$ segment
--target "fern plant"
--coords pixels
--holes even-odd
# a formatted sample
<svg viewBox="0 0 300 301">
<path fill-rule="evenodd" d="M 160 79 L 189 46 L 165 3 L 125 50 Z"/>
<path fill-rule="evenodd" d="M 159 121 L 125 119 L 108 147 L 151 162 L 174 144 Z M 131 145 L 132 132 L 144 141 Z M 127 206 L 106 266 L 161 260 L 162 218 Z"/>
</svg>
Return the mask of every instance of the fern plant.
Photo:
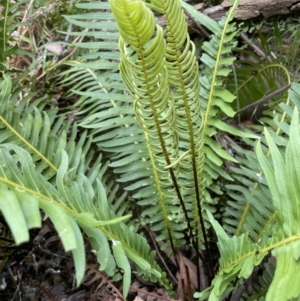
<svg viewBox="0 0 300 301">
<path fill-rule="evenodd" d="M 178 284 L 181 299 L 192 299 L 191 295 L 185 296 L 184 291 L 203 291 L 195 297 L 212 300 L 236 299 L 235 291 L 241 288 L 242 279 L 250 277 L 255 265 L 259 265 L 271 250 L 279 262 L 266 300 L 287 300 L 299 297 L 298 287 L 289 287 L 292 277 L 297 277 L 298 256 L 296 251 L 298 236 L 298 216 L 289 214 L 297 209 L 299 126 L 298 112 L 293 106 L 299 106 L 299 87 L 295 84 L 290 93 L 291 100 L 271 108 L 278 116 L 282 116 L 280 121 L 269 114 L 262 120 L 267 126 L 266 135 L 256 147 L 256 153 L 251 149 L 258 137 L 250 131 L 239 131 L 220 120 L 225 116 L 234 117 L 232 106 L 235 96 L 225 88 L 224 82 L 231 71 L 234 58 L 231 52 L 235 46 L 237 30 L 232 20 L 238 1 L 232 1 L 233 7 L 219 23 L 201 14 L 184 2 L 163 0 L 142 1 L 110 0 L 110 2 L 77 3 L 77 10 L 83 9 L 84 13 L 65 17 L 67 21 L 84 30 L 68 33 L 73 37 L 86 37 L 83 41 L 69 44 L 79 49 L 80 58 L 66 63 L 70 68 L 60 75 L 60 86 L 72 86 L 67 95 L 80 95 L 76 105 L 78 123 L 70 119 L 57 108 L 50 108 L 40 99 L 18 99 L 19 86 L 4 71 L 0 89 L 0 208 L 11 230 L 17 244 L 29 239 L 28 230 L 41 226 L 40 208 L 51 219 L 60 236 L 65 249 L 72 251 L 75 263 L 77 286 L 82 281 L 85 269 L 85 256 L 82 233 L 86 235 L 96 252 L 100 268 L 112 277 L 121 271 L 123 278 L 123 293 L 126 298 L 130 286 L 133 263 L 136 273 L 153 282 L 159 281 L 172 295 L 172 286 L 177 280 L 166 274 L 158 263 L 155 252 L 139 232 L 141 224 L 147 224 L 157 243 L 173 263 L 181 278 L 192 263 L 182 255 L 183 246 L 189 250 L 196 266 L 196 283 L 183 282 Z M 198 22 L 212 32 L 211 40 L 203 44 L 201 74 L 195 56 L 195 47 L 190 39 L 182 7 Z M 237 155 L 234 159 L 215 141 L 214 135 L 224 133 L 243 140 L 250 148 L 235 147 Z M 213 229 L 218 237 L 221 257 L 219 272 L 216 276 L 213 246 Z M 228 198 L 223 216 L 218 216 L 215 212 L 224 191 Z M 284 279 L 285 288 L 280 294 L 277 290 L 285 264 L 292 269 Z M 164 15 L 167 24 L 165 29 L 156 24 L 154 12 Z M 235 164 L 229 173 L 222 167 L 226 160 Z M 128 217 L 132 207 L 138 223 Z M 271 150 L 272 161 L 263 155 Z M 281 206 L 281 198 L 286 201 L 286 208 Z M 285 153 L 285 163 L 279 153 Z M 216 219 L 224 222 L 221 227 Z M 115 178 L 109 173 L 114 170 Z M 119 189 L 124 186 L 125 193 Z"/>
<path fill-rule="evenodd" d="M 273 22 L 273 28 L 269 28 L 274 32 L 274 37 L 268 40 L 258 29 L 257 34 L 259 43 L 259 47 L 253 41 L 247 41 L 260 55 L 256 54 L 255 51 L 245 50 L 245 49 L 236 51 L 242 58 L 235 61 L 233 72 L 227 79 L 226 86 L 229 90 L 237 96 L 234 104 L 239 121 L 247 119 L 255 122 L 261 117 L 263 109 L 271 100 L 276 101 L 281 94 L 288 90 L 297 73 L 293 71 L 295 60 L 295 55 L 298 42 L 297 37 L 289 48 L 289 54 L 283 54 L 283 35 L 280 33 L 277 22 Z M 273 47 L 268 44 L 274 44 Z"/>
<path fill-rule="evenodd" d="M 122 69 L 126 75 L 122 75 L 126 78 L 124 80 L 132 94 L 134 99 L 137 98 L 139 99 L 135 101 L 139 101 L 142 97 L 140 97 L 138 91 L 138 87 L 135 86 L 134 75 L 130 74 L 130 68 L 123 62 L 120 64 L 125 64 L 123 65 L 128 67 L 125 71 L 125 68 Z M 129 45 L 127 49 L 125 45 L 124 47 L 124 42 L 121 43 L 123 43 L 122 46 L 121 51 L 124 51 L 125 55 L 122 55 L 122 59 L 130 61 L 130 58 L 134 57 L 133 62 L 134 61 L 140 63 L 139 59 L 138 61 L 139 54 L 138 50 L 134 48 L 132 49 L 129 48 L 132 47 L 133 42 L 130 42 L 126 40 L 126 37 L 122 36 L 123 37 L 125 41 L 127 41 L 130 46 Z M 211 119 L 214 121 L 210 123 L 217 127 L 219 126 L 219 131 L 220 129 L 224 130 L 224 129 L 228 130 L 229 133 L 230 131 L 235 134 L 233 130 L 226 125 L 222 123 L 218 120 L 214 119 Z M 208 24 L 209 29 L 210 29 L 217 34 L 218 33 L 214 27 L 217 24 L 212 24 L 211 25 L 210 20 L 208 20 L 203 16 L 199 16 L 199 15 L 195 17 L 198 18 L 199 21 L 201 21 L 205 24 Z M 217 103 L 221 106 L 225 106 L 223 107 L 223 112 L 225 111 L 226 114 L 230 116 L 230 114 L 232 114 L 229 107 L 226 107 L 223 102 L 222 102 Z M 220 68 L 221 67 L 216 64 L 216 65 L 213 64 L 209 65 L 209 60 L 207 59 L 205 60 L 206 55 L 203 59 L 204 63 L 208 63 L 208 67 L 212 68 L 215 66 L 217 67 L 215 67 L 218 71 Z M 179 165 L 181 161 L 183 161 L 185 155 L 188 155 L 181 149 L 179 149 L 179 151 L 181 150 L 181 154 L 183 154 L 183 156 L 182 158 L 179 154 L 178 156 L 179 160 L 178 161 Z M 214 85 L 209 81 L 208 80 L 207 89 L 209 91 L 213 91 L 214 89 Z M 225 90 L 223 94 L 224 95 L 220 94 L 224 97 L 226 96 L 226 100 L 232 99 L 233 101 L 233 96 L 231 99 L 230 94 L 226 94 Z M 151 8 L 153 8 L 160 12 L 162 12 L 161 8 L 160 7 L 156 8 L 155 6 L 156 5 L 152 3 Z M 91 119 L 88 120 L 89 125 L 88 126 L 97 128 L 95 123 L 93 124 L 91 123 Z M 209 117 L 209 112 L 213 111 L 211 113 L 213 116 L 216 115 L 216 112 L 212 110 L 208 110 L 206 111 Z M 94 117 L 95 118 L 102 118 L 103 115 L 99 114 L 95 114 Z M 196 15 L 196 11 L 195 13 L 191 8 L 187 7 L 190 11 L 190 13 Z M 149 182 L 148 182 L 141 180 L 140 184 L 141 183 L 148 185 L 149 185 Z M 165 163 L 169 168 L 170 164 L 167 164 L 168 160 L 168 158 L 166 158 L 163 160 L 167 163 Z M 139 122 L 141 123 L 141 127 L 145 129 L 147 125 L 144 125 L 143 122 Z M 149 205 L 151 203 L 148 203 L 145 201 L 141 202 L 140 203 L 144 205 L 145 204 Z M 139 115 L 141 115 L 140 111 L 138 114 L 137 112 L 138 119 L 143 118 Z M 207 82 L 207 77 L 203 77 L 205 78 L 203 80 L 205 84 Z M 172 84 L 168 84 L 171 88 L 172 94 L 174 93 L 172 88 Z M 123 28 L 119 30 L 124 34 L 125 29 Z M 142 194 L 137 194 L 136 197 L 140 197 L 139 198 L 143 196 Z M 227 70 L 222 69 L 221 71 L 224 72 L 225 76 Z M 84 121 L 82 125 L 87 126 L 87 122 Z M 211 54 L 212 52 L 213 51 L 209 52 L 209 48 L 207 48 L 206 51 Z M 130 189 L 135 188 L 136 188 L 137 185 L 133 186 L 131 186 Z M 101 128 L 102 123 L 98 121 L 100 123 L 96 124 L 99 125 Z M 144 153 L 143 151 L 142 159 L 144 160 Z M 154 208 L 152 212 L 157 212 L 156 208 L 155 210 Z M 150 219 L 149 219 L 150 223 L 150 224 L 154 222 Z M 136 78 L 136 83 L 137 81 L 139 85 L 140 84 L 140 80 L 139 82 Z M 207 96 L 207 92 L 205 95 L 204 93 L 204 99 L 205 101 L 205 96 Z M 151 115 L 150 110 L 146 112 Z M 222 174 L 222 170 L 220 171 L 219 169 L 219 174 Z M 257 232 L 256 231 L 254 227 L 253 231 L 254 229 L 253 233 Z M 173 166 L 176 167 L 177 167 L 177 163 L 175 159 L 176 165 Z M 126 11 L 123 6 L 123 12 Z M 211 158 L 215 158 L 212 154 L 211 157 Z M 122 23 L 122 27 L 123 25 L 126 26 L 123 22 Z M 208 149 L 207 153 L 209 153 L 210 149 Z M 146 211 L 146 214 L 149 214 L 147 213 L 151 211 Z M 204 23 L 203 21 L 203 20 L 207 21 L 207 22 Z M 131 27 L 136 28 L 132 25 L 131 23 Z M 167 54 L 166 56 L 165 54 L 166 59 L 168 58 Z M 136 159 L 139 157 L 135 156 L 135 160 Z M 150 195 L 146 195 L 147 199 L 149 196 Z M 147 103 L 149 106 L 150 101 Z M 179 139 L 180 139 L 180 135 L 178 134 Z M 219 40 L 217 44 L 218 46 L 219 44 Z M 144 55 L 140 55 L 143 57 L 144 59 Z M 143 95 L 143 98 L 145 97 L 144 93 Z M 113 162 L 112 166 L 115 166 Z M 259 258 L 261 260 L 263 256 Z M 172 96 L 171 97 L 170 95 L 170 97 L 172 101 Z M 139 5 L 135 3 L 134 5 Z M 191 232 L 194 234 L 195 234 L 195 232 Z M 221 49 L 222 52 L 222 47 L 220 47 Z M 163 115 L 166 116 L 170 116 L 168 115 Z M 251 164 L 251 161 L 248 163 Z M 216 169 L 216 166 L 213 167 Z M 226 49 L 224 52 L 226 53 Z M 175 100 L 173 103 L 175 104 Z M 206 108 L 204 104 L 205 110 Z M 123 111 L 127 113 L 129 112 Z M 148 139 L 145 140 L 149 141 Z M 211 171 L 210 176 L 212 173 Z M 172 177 L 171 175 L 170 180 Z M 149 36 L 152 37 L 152 35 Z M 140 40 L 138 39 L 137 39 L 138 41 Z M 134 59 L 136 58 L 136 61 Z M 231 60 L 227 61 L 230 62 L 230 61 Z M 140 74 L 139 71 L 138 74 Z M 217 77 L 218 79 L 220 78 L 218 77 Z M 220 83 L 222 83 L 221 80 Z M 145 90 L 142 91 L 145 92 Z M 151 144 L 151 142 L 148 143 Z M 165 228 L 168 229 L 168 227 Z M 250 230 L 250 228 L 247 229 Z M 150 41 L 149 44 L 151 43 Z M 130 55 L 133 54 L 132 56 Z M 135 58 L 134 55 L 136 56 Z M 246 182 L 246 177 L 245 180 Z M 228 289 L 227 292 L 228 294 Z M 226 110 L 227 108 L 227 112 Z"/>
<path fill-rule="evenodd" d="M 256 241 L 247 233 L 229 238 L 223 228 L 214 220 L 213 216 L 209 213 L 212 224 L 218 236 L 219 243 L 218 243 L 221 254 L 220 265 L 220 270 L 218 276 L 214 279 L 212 287 L 199 295 L 201 300 L 205 300 L 208 296 L 207 292 L 209 291 L 209 300 L 222 300 L 234 288 L 229 283 L 235 278 L 248 278 L 251 274 L 254 266 L 259 264 L 268 253 L 272 250 L 272 255 L 276 257 L 276 270 L 274 276 L 267 293 L 264 291 L 267 300 L 295 300 L 299 298 L 300 292 L 296 284 L 299 280 L 298 265 L 299 264 L 297 246 L 299 238 L 299 232 L 297 228 L 299 221 L 298 213 L 299 179 L 298 169 L 299 131 L 299 111 L 297 105 L 292 114 L 291 124 L 288 129 L 289 133 L 289 138 L 283 155 L 267 129 L 264 130 L 266 143 L 271 154 L 272 162 L 264 154 L 262 145 L 260 141 L 256 144 L 256 150 L 257 158 L 262 169 L 261 178 L 265 177 L 271 196 L 268 197 L 274 202 L 271 207 L 274 213 L 270 212 L 271 224 L 266 221 L 261 237 Z M 262 204 L 256 197 L 260 191 L 256 188 L 259 192 L 254 192 L 252 198 L 252 204 L 259 206 L 260 212 L 265 212 L 270 205 L 267 197 Z M 299 101 L 299 85 L 292 86 L 297 92 L 295 100 Z"/>
</svg>

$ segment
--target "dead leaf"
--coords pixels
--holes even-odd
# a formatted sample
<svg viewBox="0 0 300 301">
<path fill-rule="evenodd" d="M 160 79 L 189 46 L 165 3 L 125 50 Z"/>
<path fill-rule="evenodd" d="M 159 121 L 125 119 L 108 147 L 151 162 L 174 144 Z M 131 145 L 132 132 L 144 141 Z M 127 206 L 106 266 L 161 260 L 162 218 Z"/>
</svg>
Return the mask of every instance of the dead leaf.
<svg viewBox="0 0 300 301">
<path fill-rule="evenodd" d="M 63 53 L 64 49 L 62 45 L 58 44 L 53 44 L 51 45 L 45 45 L 45 48 L 49 51 L 53 53 L 54 53 L 59 56 Z"/>
</svg>

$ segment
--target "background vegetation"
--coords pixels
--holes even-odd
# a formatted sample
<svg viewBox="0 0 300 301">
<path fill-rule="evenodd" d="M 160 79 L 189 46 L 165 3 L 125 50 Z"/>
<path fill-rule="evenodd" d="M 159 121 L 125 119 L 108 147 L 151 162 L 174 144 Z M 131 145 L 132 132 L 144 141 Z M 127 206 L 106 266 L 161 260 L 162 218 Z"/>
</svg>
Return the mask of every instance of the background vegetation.
<svg viewBox="0 0 300 301">
<path fill-rule="evenodd" d="M 299 119 L 300 89 L 298 81 L 299 26 L 297 16 L 286 19 L 256 20 L 241 24 L 232 23 L 234 10 L 218 23 L 196 12 L 182 2 L 196 25 L 188 29 L 182 15 L 175 10 L 179 3 L 163 7 L 159 1 L 146 1 L 140 6 L 135 3 L 129 10 L 148 18 L 146 23 L 131 28 L 146 29 L 141 36 L 149 39 L 142 50 L 122 20 L 127 3 L 111 1 L 114 17 L 107 1 L 25 1 L 12 2 L 2 0 L 0 24 L 0 149 L 1 269 L 0 297 L 4 300 L 104 300 L 114 299 L 142 300 L 193 300 L 298 300 L 299 296 L 299 183 Z M 150 28 L 153 16 L 146 6 L 146 2 L 158 18 L 165 14 L 168 24 L 163 30 Z M 150 106 L 144 100 L 151 96 L 154 104 Z M 147 73 L 139 74 L 140 66 L 146 67 Z M 185 71 L 172 71 L 175 65 Z M 195 46 L 189 44 L 188 31 Z M 145 65 L 136 58 L 145 58 Z M 175 59 L 174 48 L 180 55 Z M 120 33 L 125 42 L 119 42 Z"/>
</svg>

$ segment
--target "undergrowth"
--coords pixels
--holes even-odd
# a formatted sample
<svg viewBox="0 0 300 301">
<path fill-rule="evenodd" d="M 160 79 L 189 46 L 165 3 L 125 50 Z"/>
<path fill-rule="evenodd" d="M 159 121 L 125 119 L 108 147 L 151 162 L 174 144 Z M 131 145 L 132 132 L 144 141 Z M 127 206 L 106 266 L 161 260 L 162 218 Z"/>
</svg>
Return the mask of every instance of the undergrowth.
<svg viewBox="0 0 300 301">
<path fill-rule="evenodd" d="M 11 5 L 9 1 L 2 1 L 0 34 L 1 66 L 0 105 L 0 209 L 11 231 L 11 238 L 18 245 L 29 240 L 29 230 L 42 227 L 42 215 L 51 220 L 66 251 L 71 251 L 74 260 L 76 285 L 80 286 L 85 276 L 87 258 L 84 239 L 89 242 L 98 261 L 100 271 L 114 281 L 123 280 L 123 297 L 128 297 L 133 276 L 142 282 L 155 283 L 164 288 L 168 298 L 187 300 L 295 300 L 300 297 L 299 282 L 299 184 L 299 124 L 300 88 L 297 82 L 299 69 L 295 66 L 299 45 L 299 30 L 287 37 L 282 22 L 272 22 L 273 40 L 267 38 L 262 26 L 251 38 L 251 31 L 233 22 L 235 10 L 240 1 L 232 1 L 232 7 L 224 18 L 217 22 L 198 12 L 183 1 L 152 0 L 147 1 L 111 0 L 107 1 L 71 2 L 22 1 Z M 183 9 L 209 33 L 209 39 L 201 38 L 200 51 L 191 40 Z M 163 17 L 166 24 L 162 28 L 156 21 Z"/>
</svg>

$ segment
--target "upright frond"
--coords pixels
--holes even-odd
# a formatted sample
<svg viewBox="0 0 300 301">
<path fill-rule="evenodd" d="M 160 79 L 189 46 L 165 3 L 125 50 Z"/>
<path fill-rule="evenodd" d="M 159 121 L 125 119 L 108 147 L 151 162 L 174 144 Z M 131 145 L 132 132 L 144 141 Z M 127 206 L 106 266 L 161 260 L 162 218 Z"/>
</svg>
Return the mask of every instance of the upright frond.
<svg viewBox="0 0 300 301">
<path fill-rule="evenodd" d="M 182 244 L 180 240 L 181 236 L 178 232 L 174 241 L 173 231 L 181 230 L 180 224 L 176 224 L 176 213 L 179 209 L 176 205 L 176 195 L 173 183 L 170 179 L 168 167 L 178 156 L 178 142 L 175 124 L 175 110 L 168 84 L 168 71 L 165 65 L 165 45 L 162 28 L 155 24 L 153 13 L 149 10 L 143 2 L 117 1 L 111 1 L 112 10 L 114 14 L 122 37 L 120 40 L 121 62 L 120 68 L 122 77 L 134 100 L 134 108 L 137 122 L 144 132 L 145 139 L 147 143 L 148 157 L 152 166 L 152 175 L 150 181 L 146 185 L 151 185 L 155 193 L 154 197 L 149 198 L 141 203 L 152 207 L 144 211 L 144 215 L 149 216 L 155 230 L 159 230 L 163 232 L 157 239 L 163 240 L 167 239 L 173 248 Z M 172 168 L 171 179 L 176 179 Z M 175 219 L 171 217 L 173 212 Z"/>
<path fill-rule="evenodd" d="M 176 127 L 179 139 L 179 155 L 180 159 L 177 164 L 180 170 L 176 185 L 179 185 L 178 196 L 186 220 L 188 224 L 191 237 L 198 236 L 198 226 L 205 237 L 204 222 L 202 216 L 201 199 L 202 179 L 201 175 L 204 156 L 202 149 L 203 145 L 202 119 L 199 92 L 200 88 L 198 67 L 195 54 L 195 47 L 189 36 L 187 25 L 184 14 L 179 1 L 171 1 L 153 0 L 151 3 L 153 8 L 163 14 L 166 20 L 166 32 L 165 37 L 167 46 L 165 55 L 166 59 L 166 64 L 169 76 L 168 79 L 170 88 L 172 92 L 176 117 Z M 196 212 L 190 212 L 194 205 Z"/>
<path fill-rule="evenodd" d="M 214 135 L 223 131 L 237 136 L 248 137 L 254 136 L 237 130 L 221 121 L 223 115 L 231 117 L 235 114 L 230 105 L 236 97 L 224 87 L 224 82 L 232 69 L 232 64 L 235 59 L 231 53 L 233 48 L 236 44 L 235 38 L 237 31 L 234 23 L 231 22 L 233 18 L 234 12 L 240 1 L 231 1 L 233 5 L 227 15 L 218 22 L 212 20 L 208 17 L 200 13 L 181 0 L 182 6 L 199 22 L 210 30 L 213 34 L 209 42 L 204 42 L 202 48 L 204 52 L 201 58 L 204 67 L 200 76 L 200 101 L 202 110 L 201 141 L 201 151 L 204 156 L 199 164 L 199 169 L 201 172 L 201 199 L 205 203 L 201 206 L 212 211 L 211 205 L 215 203 L 222 192 L 216 181 L 220 176 L 228 180 L 233 180 L 223 169 L 222 164 L 226 160 L 237 162 L 234 158 L 229 155 L 213 138 Z"/>
</svg>

